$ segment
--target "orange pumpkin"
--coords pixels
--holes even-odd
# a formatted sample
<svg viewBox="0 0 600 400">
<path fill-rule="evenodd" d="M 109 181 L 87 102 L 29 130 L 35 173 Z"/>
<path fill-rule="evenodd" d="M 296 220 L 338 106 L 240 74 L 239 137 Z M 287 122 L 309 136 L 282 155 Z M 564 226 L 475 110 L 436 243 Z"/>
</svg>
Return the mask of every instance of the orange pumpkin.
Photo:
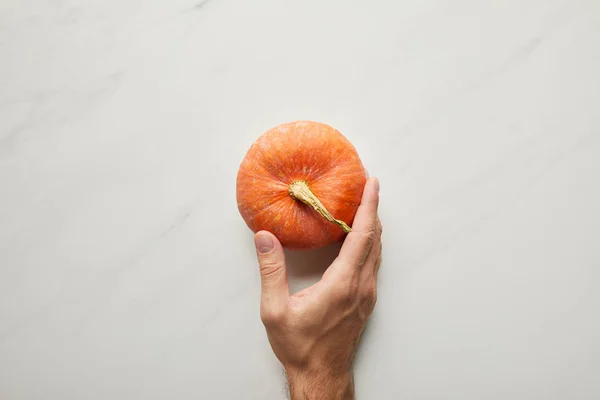
<svg viewBox="0 0 600 400">
<path fill-rule="evenodd" d="M 361 199 L 363 189 L 367 178 L 365 169 L 354 147 L 340 132 L 325 124 L 309 121 L 298 121 L 277 126 L 264 134 L 251 146 L 239 168 L 237 179 L 237 202 L 240 213 L 252 231 L 266 230 L 272 232 L 280 241 L 284 247 L 300 249 L 317 248 L 339 241 L 348 233 Z"/>
</svg>

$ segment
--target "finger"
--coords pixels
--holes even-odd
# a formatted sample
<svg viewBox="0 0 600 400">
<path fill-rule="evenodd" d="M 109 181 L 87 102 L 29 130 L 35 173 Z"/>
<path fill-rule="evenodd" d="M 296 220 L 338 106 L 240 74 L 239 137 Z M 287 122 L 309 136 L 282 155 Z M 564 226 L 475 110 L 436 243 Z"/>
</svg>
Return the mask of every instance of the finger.
<svg viewBox="0 0 600 400">
<path fill-rule="evenodd" d="M 379 181 L 375 178 L 370 178 L 366 183 L 361 202 L 355 217 L 351 232 L 347 236 L 340 251 L 338 259 L 343 262 L 339 263 L 350 268 L 358 269 L 363 266 L 372 247 L 376 234 L 377 213 L 379 200 Z"/>
<path fill-rule="evenodd" d="M 368 179 L 368 180 L 363 191 L 361 202 L 357 210 L 352 227 L 352 231 L 372 231 L 375 227 L 377 219 L 377 215 L 379 200 L 379 179 L 373 177 Z"/>
<path fill-rule="evenodd" d="M 289 292 L 285 262 L 285 255 L 282 247 L 279 241 L 272 233 L 265 231 L 260 231 L 254 236 L 258 260 L 260 268 L 261 286 L 261 315 L 263 319 L 272 317 L 274 315 L 280 315 L 286 307 Z"/>
<path fill-rule="evenodd" d="M 377 216 L 375 235 L 372 246 L 361 272 L 361 281 L 371 280 L 376 277 L 379 267 L 381 263 L 382 239 L 382 225 L 380 220 Z"/>
</svg>

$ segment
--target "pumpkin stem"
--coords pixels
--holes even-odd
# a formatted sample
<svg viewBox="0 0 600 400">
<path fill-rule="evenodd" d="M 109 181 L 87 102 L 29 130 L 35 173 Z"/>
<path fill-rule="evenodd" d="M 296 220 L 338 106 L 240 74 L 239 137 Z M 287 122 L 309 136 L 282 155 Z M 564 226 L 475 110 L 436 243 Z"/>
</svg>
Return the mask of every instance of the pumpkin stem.
<svg viewBox="0 0 600 400">
<path fill-rule="evenodd" d="M 315 210 L 319 214 L 327 220 L 340 226 L 345 233 L 351 232 L 351 228 L 343 221 L 335 219 L 332 215 L 310 189 L 306 181 L 295 181 L 289 185 L 288 191 L 291 197 L 302 202 Z"/>
</svg>

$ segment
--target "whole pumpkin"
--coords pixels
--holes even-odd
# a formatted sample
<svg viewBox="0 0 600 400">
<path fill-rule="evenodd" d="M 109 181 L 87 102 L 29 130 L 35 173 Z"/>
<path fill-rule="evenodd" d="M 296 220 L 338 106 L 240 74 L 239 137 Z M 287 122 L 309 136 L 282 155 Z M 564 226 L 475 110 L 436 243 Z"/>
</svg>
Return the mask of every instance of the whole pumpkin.
<svg viewBox="0 0 600 400">
<path fill-rule="evenodd" d="M 365 169 L 354 147 L 339 131 L 325 124 L 309 121 L 298 121 L 280 125 L 268 131 L 255 141 L 247 153 L 239 169 L 237 177 L 237 201 L 239 210 L 244 220 L 252 231 L 267 230 L 274 234 L 284 247 L 299 249 L 318 248 L 341 240 L 348 233 L 358 207 L 367 178 Z"/>
</svg>

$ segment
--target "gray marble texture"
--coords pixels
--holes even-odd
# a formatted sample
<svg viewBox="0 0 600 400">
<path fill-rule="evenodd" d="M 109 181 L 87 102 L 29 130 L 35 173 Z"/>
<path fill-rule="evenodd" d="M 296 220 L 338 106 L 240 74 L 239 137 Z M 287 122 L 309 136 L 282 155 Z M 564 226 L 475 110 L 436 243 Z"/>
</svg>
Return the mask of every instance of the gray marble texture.
<svg viewBox="0 0 600 400">
<path fill-rule="evenodd" d="M 312 119 L 334 125 L 354 143 L 370 173 L 381 178 L 381 215 L 384 225 L 384 255 L 377 306 L 355 363 L 358 400 L 595 400 L 600 398 L 600 3 L 596 0 L 343 0 L 85 0 L 1 0 L 0 5 L 0 399 L 9 400 L 284 399 L 282 372 L 270 349 L 258 315 L 259 279 L 251 235 L 236 210 L 235 175 L 248 146 L 266 129 L 289 120 Z M 308 254 L 288 254 L 293 288 L 309 285 L 335 253 L 336 246 Z"/>
</svg>

